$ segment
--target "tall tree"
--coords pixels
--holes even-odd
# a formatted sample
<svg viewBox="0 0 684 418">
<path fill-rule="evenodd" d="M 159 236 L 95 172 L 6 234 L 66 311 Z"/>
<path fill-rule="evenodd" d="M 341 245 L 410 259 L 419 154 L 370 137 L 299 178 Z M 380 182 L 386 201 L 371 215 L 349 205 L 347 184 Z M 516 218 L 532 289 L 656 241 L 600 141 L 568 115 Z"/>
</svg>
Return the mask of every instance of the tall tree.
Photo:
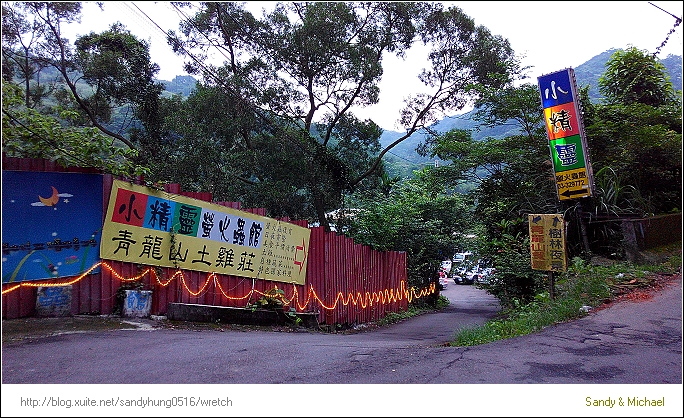
<svg viewBox="0 0 684 418">
<path fill-rule="evenodd" d="M 609 104 L 618 104 L 629 105 L 639 103 L 650 106 L 657 107 L 676 100 L 675 94 L 666 67 L 653 56 L 646 51 L 642 51 L 630 46 L 627 50 L 617 50 L 608 60 L 604 74 L 599 79 L 599 89 Z"/>
<path fill-rule="evenodd" d="M 537 86 L 524 84 L 518 87 L 508 85 L 501 89 L 482 89 L 473 118 L 486 126 L 511 126 L 511 132 L 504 138 L 488 138 L 478 141 L 474 140 L 470 131 L 454 130 L 427 141 L 420 150 L 425 154 L 451 162 L 433 170 L 431 175 L 442 180 L 445 188 L 456 188 L 459 184 L 467 182 L 475 186 L 469 193 L 473 206 L 469 229 L 477 232 L 476 248 L 468 248 L 477 253 L 482 259 L 494 264 L 497 269 L 496 280 L 492 280 L 488 286 L 489 291 L 500 299 L 503 305 L 512 303 L 514 299 L 529 300 L 542 286 L 543 275 L 531 269 L 527 225 L 527 215 L 531 213 L 557 213 L 560 209 L 558 202 Z"/>
<path fill-rule="evenodd" d="M 625 51 L 617 50 L 606 64 L 606 71 L 599 80 L 599 87 L 606 98 L 606 103 L 592 104 L 584 99 L 586 132 L 595 171 L 607 174 L 621 181 L 622 187 L 631 189 L 618 204 L 623 211 L 640 216 L 665 213 L 675 210 L 681 210 L 682 112 L 681 94 L 675 94 L 664 66 L 646 51 L 630 48 Z"/>
<path fill-rule="evenodd" d="M 141 146 L 134 140 L 130 140 L 127 133 L 114 131 L 107 124 L 112 113 L 112 108 L 126 104 L 134 108 L 139 118 L 146 122 L 157 121 L 154 113 L 159 95 L 163 89 L 162 85 L 154 82 L 154 77 L 159 68 L 150 62 L 149 47 L 146 42 L 139 40 L 117 23 L 101 34 L 91 33 L 72 43 L 62 35 L 62 25 L 80 21 L 81 2 L 27 2 L 3 4 L 3 29 L 10 28 L 7 34 L 3 31 L 3 51 L 14 51 L 14 56 L 27 60 L 22 66 L 22 76 L 26 82 L 25 92 L 28 108 L 31 103 L 27 100 L 34 90 L 28 84 L 29 80 L 38 74 L 37 70 L 51 66 L 60 74 L 60 82 L 65 88 L 55 94 L 61 105 L 81 113 L 82 117 L 79 122 L 96 128 L 131 149 L 136 149 Z M 89 93 L 82 90 L 84 85 L 91 87 Z M 23 45 L 17 52 L 16 45 Z"/>
<path fill-rule="evenodd" d="M 57 116 L 41 113 L 35 109 L 26 107 L 23 99 L 24 91 L 16 85 L 2 80 L 2 145 L 3 153 L 10 157 L 47 158 L 65 166 L 94 167 L 116 175 L 131 177 L 148 174 L 145 168 L 134 163 L 137 157 L 136 150 L 123 148 L 114 143 L 114 139 L 104 134 L 96 128 L 71 126 L 64 122 L 78 118 L 77 112 L 62 110 Z"/>
<path fill-rule="evenodd" d="M 39 40 L 44 33 L 46 27 L 34 16 L 31 21 L 24 11 L 29 7 L 25 4 L 7 4 L 2 2 L 2 46 L 3 78 L 8 82 L 12 82 L 15 77 L 23 83 L 25 92 L 24 99 L 26 108 L 34 108 L 40 103 L 42 99 L 50 93 L 52 89 L 42 84 L 39 75 L 42 69 L 46 68 L 48 64 L 39 60 L 35 60 L 33 56 Z"/>
<path fill-rule="evenodd" d="M 478 94 L 473 85 L 501 86 L 517 71 L 517 62 L 507 41 L 478 26 L 458 8 L 444 9 L 440 3 L 378 2 L 320 2 L 300 3 L 279 3 L 274 10 L 257 19 L 236 3 L 203 3 L 201 11 L 181 25 L 181 35 L 170 33 L 170 43 L 179 52 L 188 55 L 187 70 L 204 73 L 205 84 L 219 88 L 242 111 L 246 127 L 240 140 L 254 153 L 263 153 L 265 149 L 254 148 L 250 135 L 260 136 L 268 142 L 280 143 L 280 148 L 296 150 L 298 157 L 304 164 L 304 185 L 294 186 L 308 199 L 316 220 L 327 226 L 326 212 L 339 206 L 342 194 L 352 190 L 368 178 L 382 176 L 382 157 L 391 149 L 417 131 L 429 125 L 445 113 L 463 108 Z M 382 61 L 387 54 L 403 56 L 408 48 L 421 43 L 431 49 L 428 66 L 419 76 L 428 91 L 407 97 L 405 108 L 397 115 L 406 130 L 405 134 L 384 149 L 377 151 L 379 130 L 371 121 L 358 121 L 351 108 L 378 103 L 379 85 L 383 72 Z M 216 68 L 206 65 L 202 57 L 217 45 L 226 57 L 224 67 Z M 353 167 L 345 159 L 349 143 L 368 148 L 368 153 L 355 153 Z M 248 177 L 264 177 L 255 169 Z"/>
</svg>

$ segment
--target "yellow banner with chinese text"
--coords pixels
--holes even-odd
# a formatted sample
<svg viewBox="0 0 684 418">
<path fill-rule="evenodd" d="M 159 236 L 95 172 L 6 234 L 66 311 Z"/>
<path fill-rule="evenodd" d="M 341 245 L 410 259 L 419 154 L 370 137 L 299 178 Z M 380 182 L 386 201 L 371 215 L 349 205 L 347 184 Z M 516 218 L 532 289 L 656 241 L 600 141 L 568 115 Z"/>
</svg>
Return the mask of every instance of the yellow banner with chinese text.
<svg viewBox="0 0 684 418">
<path fill-rule="evenodd" d="M 285 222 L 230 208 L 121 181 L 114 180 L 102 234 L 100 253 L 100 258 L 150 265 L 216 273 L 300 284 L 305 283 L 310 234 L 310 229 Z"/>
<path fill-rule="evenodd" d="M 565 223 L 562 215 L 558 214 L 528 214 L 529 223 L 530 245 L 532 269 L 536 270 L 553 271 L 567 271 L 567 262 L 565 238 Z"/>
</svg>

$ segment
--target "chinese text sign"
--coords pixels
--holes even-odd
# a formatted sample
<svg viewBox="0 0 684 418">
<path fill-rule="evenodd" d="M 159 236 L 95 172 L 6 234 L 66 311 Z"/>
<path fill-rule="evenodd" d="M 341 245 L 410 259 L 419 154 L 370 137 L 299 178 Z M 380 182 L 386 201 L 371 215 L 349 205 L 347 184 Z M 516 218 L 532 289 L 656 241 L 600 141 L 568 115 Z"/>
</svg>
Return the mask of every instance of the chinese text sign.
<svg viewBox="0 0 684 418">
<path fill-rule="evenodd" d="M 573 70 L 570 68 L 543 76 L 538 79 L 550 152 L 555 174 L 557 191 L 560 200 L 588 197 L 592 195 L 593 185 L 593 177 L 588 155 L 581 112 L 576 99 L 576 84 Z"/>
<path fill-rule="evenodd" d="M 310 233 L 308 228 L 182 196 L 175 195 L 116 180 L 113 186 L 102 235 L 101 258 L 143 264 L 256 278 L 299 284 L 304 284 Z"/>
<path fill-rule="evenodd" d="M 556 271 L 567 271 L 567 262 L 565 242 L 565 223 L 562 215 L 556 214 L 528 214 L 530 241 L 531 262 L 533 270 Z"/>
</svg>

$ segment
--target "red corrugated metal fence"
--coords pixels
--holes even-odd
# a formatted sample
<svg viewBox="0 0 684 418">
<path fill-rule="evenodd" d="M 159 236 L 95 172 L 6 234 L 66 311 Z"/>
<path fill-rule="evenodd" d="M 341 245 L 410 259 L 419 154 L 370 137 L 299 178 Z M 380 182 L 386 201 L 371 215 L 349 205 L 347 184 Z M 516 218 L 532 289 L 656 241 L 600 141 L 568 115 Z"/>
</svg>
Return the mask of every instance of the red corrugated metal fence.
<svg viewBox="0 0 684 418">
<path fill-rule="evenodd" d="M 16 283 L 3 284 L 2 317 L 6 319 L 34 316 L 38 284 L 58 284 L 72 282 L 72 314 L 111 314 L 114 308 L 116 292 L 123 282 L 138 277 L 153 293 L 151 315 L 166 315 L 168 303 L 175 302 L 234 307 L 244 307 L 250 302 L 254 302 L 265 292 L 276 287 L 283 289 L 290 306 L 301 312 L 317 312 L 321 324 L 351 324 L 368 322 L 382 318 L 388 313 L 407 309 L 409 300 L 418 295 L 407 288 L 406 254 L 399 252 L 379 252 L 336 233 L 326 233 L 322 227 L 312 227 L 305 285 L 298 285 L 250 278 L 167 268 L 156 268 L 118 261 L 102 260 L 99 273 L 86 275 L 80 278 L 65 278 L 26 283 L 20 286 Z M 30 171 L 82 172 L 91 173 L 98 171 L 87 169 L 66 169 L 46 160 L 8 158 L 3 155 L 3 170 Z M 178 184 L 165 185 L 167 192 L 211 202 L 213 194 L 202 192 L 183 192 Z M 113 181 L 112 175 L 103 175 L 103 207 L 106 212 Z M 220 205 L 266 216 L 265 209 L 241 209 L 238 202 L 212 202 Z M 280 220 L 308 228 L 308 222 L 285 219 Z"/>
</svg>

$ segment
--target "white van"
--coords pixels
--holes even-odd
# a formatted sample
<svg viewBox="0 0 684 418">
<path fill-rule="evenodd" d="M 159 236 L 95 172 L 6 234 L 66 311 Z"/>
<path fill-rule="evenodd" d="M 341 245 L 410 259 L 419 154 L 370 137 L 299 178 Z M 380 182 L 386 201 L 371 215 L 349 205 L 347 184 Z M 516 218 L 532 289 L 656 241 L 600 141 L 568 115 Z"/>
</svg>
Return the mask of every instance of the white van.
<svg viewBox="0 0 684 418">
<path fill-rule="evenodd" d="M 445 260 L 441 262 L 441 270 L 445 271 L 446 274 L 449 274 L 451 270 L 452 266 L 452 261 L 450 260 Z"/>
<path fill-rule="evenodd" d="M 471 252 L 460 252 L 462 253 L 458 253 L 454 254 L 453 259 L 453 263 L 458 264 L 462 264 L 467 262 L 470 261 L 471 257 L 474 254 Z"/>
<path fill-rule="evenodd" d="M 470 267 L 472 259 L 473 253 L 466 251 L 468 252 L 454 254 L 452 266 L 454 268 L 462 269 Z"/>
<path fill-rule="evenodd" d="M 451 272 L 450 276 L 453 278 L 456 283 L 462 283 L 466 280 L 467 276 L 466 274 L 472 266 L 471 267 L 471 263 L 473 254 L 472 252 L 461 252 L 453 255 L 452 260 Z"/>
</svg>

